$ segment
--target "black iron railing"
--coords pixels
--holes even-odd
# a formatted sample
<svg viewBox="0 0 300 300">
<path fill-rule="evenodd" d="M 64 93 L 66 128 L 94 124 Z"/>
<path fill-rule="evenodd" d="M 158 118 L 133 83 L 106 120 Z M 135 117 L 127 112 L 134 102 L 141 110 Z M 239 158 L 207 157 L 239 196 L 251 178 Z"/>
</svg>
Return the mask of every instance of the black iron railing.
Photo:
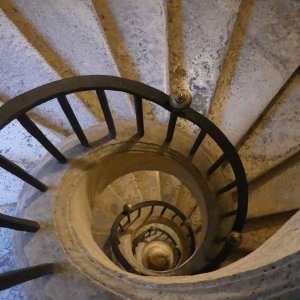
<svg viewBox="0 0 300 300">
<path fill-rule="evenodd" d="M 199 127 L 200 132 L 190 151 L 191 157 L 195 154 L 206 136 L 210 136 L 221 149 L 224 154 L 209 168 L 207 173 L 211 174 L 225 162 L 230 164 L 235 176 L 235 180 L 219 190 L 218 194 L 227 192 L 234 188 L 237 188 L 237 209 L 222 216 L 223 218 L 234 217 L 232 231 L 241 231 L 246 218 L 247 211 L 248 189 L 246 177 L 242 163 L 235 149 L 223 133 L 208 119 L 190 108 L 180 109 L 173 108 L 170 103 L 170 96 L 156 89 L 135 81 L 111 76 L 93 75 L 91 76 L 82 76 L 65 79 L 47 84 L 27 92 L 12 99 L 0 107 L 0 130 L 14 120 L 18 120 L 23 127 L 44 146 L 46 150 L 61 163 L 66 163 L 67 159 L 48 139 L 38 128 L 35 124 L 26 114 L 30 110 L 50 100 L 58 101 L 78 138 L 83 146 L 88 147 L 89 143 L 67 99 L 69 94 L 86 91 L 96 91 L 99 101 L 108 129 L 111 138 L 116 137 L 116 130 L 105 92 L 110 91 L 118 91 L 127 93 L 134 96 L 134 101 L 136 114 L 137 132 L 141 137 L 144 133 L 143 110 L 143 101 L 147 100 L 155 103 L 170 112 L 170 117 L 166 139 L 167 144 L 171 141 L 173 137 L 178 117 L 186 119 Z M 49 267 L 38 266 L 31 268 L 18 270 L 0 275 L 0 289 L 50 273 Z M 47 186 L 36 178 L 0 154 L 0 167 L 13 174 L 42 192 L 47 192 Z M 37 230 L 37 224 L 29 221 L 18 219 L 8 219 L 8 216 L 0 215 L 0 225 L 14 229 L 27 231 L 33 228 L 27 224 L 35 225 Z M 208 265 L 206 270 L 212 270 L 223 260 L 231 249 L 231 245 L 225 241 L 222 249 L 212 262 Z"/>
<path fill-rule="evenodd" d="M 147 218 L 157 216 L 160 220 L 169 213 L 171 213 L 170 220 L 173 222 L 177 221 L 181 230 L 189 241 L 188 247 L 189 251 L 188 255 L 191 256 L 195 250 L 195 234 L 187 218 L 179 209 L 168 203 L 163 201 L 151 201 L 146 201 L 135 204 L 129 208 L 125 208 L 116 218 L 112 227 L 111 232 L 110 239 L 114 255 L 119 263 L 128 271 L 134 273 L 143 274 L 135 265 L 130 264 L 123 254 L 119 247 L 120 243 L 119 236 L 125 234 L 131 224 L 136 222 L 140 218 L 149 219 Z M 135 252 L 135 248 L 139 242 L 140 242 L 145 238 L 150 236 L 155 232 L 159 232 L 164 235 L 176 246 L 176 243 L 172 236 L 160 228 L 156 226 L 150 228 L 133 239 L 132 243 L 133 253 Z M 159 211 L 157 215 L 153 212 L 158 209 Z"/>
</svg>

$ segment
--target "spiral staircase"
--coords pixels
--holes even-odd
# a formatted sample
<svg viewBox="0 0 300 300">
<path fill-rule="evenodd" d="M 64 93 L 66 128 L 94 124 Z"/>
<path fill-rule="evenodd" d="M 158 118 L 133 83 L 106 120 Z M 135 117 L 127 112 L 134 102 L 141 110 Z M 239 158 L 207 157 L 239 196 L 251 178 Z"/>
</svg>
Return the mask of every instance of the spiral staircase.
<svg viewBox="0 0 300 300">
<path fill-rule="evenodd" d="M 0 238 L 0 299 L 277 299 L 298 299 L 300 294 L 300 214 L 299 161 L 300 85 L 300 2 L 295 0 L 189 1 L 185 0 L 155 1 L 88 0 L 38 1 L 10 0 L 0 2 L 0 102 Z"/>
</svg>

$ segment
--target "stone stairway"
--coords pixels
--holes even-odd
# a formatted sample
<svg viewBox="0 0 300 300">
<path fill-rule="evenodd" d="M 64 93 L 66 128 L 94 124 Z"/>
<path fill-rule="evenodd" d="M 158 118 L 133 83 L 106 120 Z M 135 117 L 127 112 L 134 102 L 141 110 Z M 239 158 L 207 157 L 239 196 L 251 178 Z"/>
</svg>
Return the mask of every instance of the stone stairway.
<svg viewBox="0 0 300 300">
<path fill-rule="evenodd" d="M 49 82 L 78 75 L 97 74 L 121 76 L 143 82 L 167 93 L 173 93 L 180 87 L 190 91 L 193 97 L 192 108 L 208 117 L 222 130 L 238 150 L 246 171 L 249 183 L 249 210 L 241 244 L 223 264 L 228 265 L 256 250 L 275 234 L 300 208 L 300 190 L 299 186 L 300 162 L 299 158 L 300 140 L 300 81 L 300 49 L 300 3 L 294 0 L 208 1 L 169 0 L 141 1 L 130 3 L 119 0 L 38 1 L 10 0 L 0 2 L 0 105 L 17 95 Z M 159 171 L 138 171 L 124 176 L 117 182 L 112 183 L 100 196 L 102 218 L 106 213 L 106 231 L 124 204 L 148 200 L 164 200 L 179 207 L 186 215 L 190 215 L 193 200 L 187 189 L 174 177 Z M 13 122 L 0 132 L 0 153 L 28 171 L 32 170 L 47 152 L 17 121 Z M 71 135 L 72 129 L 57 101 L 52 101 L 32 110 L 29 115 L 54 145 L 59 145 Z M 94 92 L 73 94 L 68 99 L 84 130 L 103 123 L 104 117 Z M 0 168 L 0 212 L 15 216 L 18 199 L 24 182 Z M 130 120 L 135 119 L 133 99 L 124 94 L 108 92 L 108 99 L 114 118 Z M 0 228 L 0 267 L 1 273 L 16 268 L 13 256 L 12 233 L 9 229 Z M 144 107 L 144 118 L 166 124 L 170 115 L 156 104 L 148 103 Z M 0 299 L 27 299 L 26 293 L 20 285 L 0 292 Z M 178 120 L 181 131 L 193 135 L 198 134 L 195 128 L 183 120 Z M 200 224 L 199 216 L 192 215 L 193 221 L 196 228 Z M 230 169 L 225 165 L 221 170 L 230 177 Z M 220 153 L 213 148 L 215 160 Z M 281 299 L 288 299 L 286 295 L 277 293 Z M 84 297 L 84 290 L 75 297 Z M 218 299 L 218 295 L 210 295 L 211 299 Z"/>
</svg>

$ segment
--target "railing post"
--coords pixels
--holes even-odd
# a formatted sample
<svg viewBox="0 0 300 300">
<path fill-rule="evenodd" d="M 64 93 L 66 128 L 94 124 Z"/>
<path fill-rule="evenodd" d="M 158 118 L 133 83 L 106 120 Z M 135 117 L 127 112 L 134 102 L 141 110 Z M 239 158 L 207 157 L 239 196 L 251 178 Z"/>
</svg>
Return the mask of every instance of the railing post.
<svg viewBox="0 0 300 300">
<path fill-rule="evenodd" d="M 134 99 L 135 109 L 136 115 L 137 129 L 138 135 L 142 137 L 144 134 L 144 124 L 143 113 L 143 109 L 142 98 L 138 96 L 135 96 Z"/>
<path fill-rule="evenodd" d="M 77 119 L 75 114 L 72 109 L 71 105 L 70 105 L 66 96 L 64 95 L 62 96 L 60 96 L 57 98 L 59 103 L 74 131 L 80 141 L 83 146 L 88 147 L 90 146 L 88 141 Z"/>
<path fill-rule="evenodd" d="M 0 167 L 4 169 L 29 184 L 36 188 L 42 192 L 48 191 L 47 190 L 47 186 L 34 177 L 18 166 L 12 162 L 10 161 L 0 154 Z"/>
<path fill-rule="evenodd" d="M 10 216 L 0 213 L 0 227 L 2 227 L 16 230 L 20 231 L 33 232 L 37 232 L 40 228 L 40 226 L 38 222 L 20 218 Z"/>
<path fill-rule="evenodd" d="M 101 107 L 103 112 L 104 116 L 109 132 L 110 138 L 113 139 L 116 137 L 116 131 L 114 123 L 111 112 L 109 106 L 107 98 L 104 90 L 100 89 L 97 89 L 96 92 Z"/>
<path fill-rule="evenodd" d="M 178 92 L 175 97 L 171 96 L 170 99 L 170 105 L 173 109 L 172 113 L 171 111 L 168 127 L 167 133 L 165 141 L 166 143 L 170 143 L 172 141 L 174 133 L 178 115 L 179 112 L 188 108 L 190 105 L 192 101 L 192 97 L 190 93 L 185 90 Z"/>
<path fill-rule="evenodd" d="M 21 116 L 17 119 L 24 128 L 25 129 L 42 145 L 43 145 L 46 150 L 61 163 L 66 163 L 67 159 L 65 157 L 50 141 L 38 127 L 25 113 L 23 116 Z"/>
<path fill-rule="evenodd" d="M 31 280 L 47 275 L 52 274 L 54 271 L 54 264 L 42 264 L 35 266 L 11 271 L 1 274 L 0 275 L 0 291 L 11 287 Z"/>
</svg>

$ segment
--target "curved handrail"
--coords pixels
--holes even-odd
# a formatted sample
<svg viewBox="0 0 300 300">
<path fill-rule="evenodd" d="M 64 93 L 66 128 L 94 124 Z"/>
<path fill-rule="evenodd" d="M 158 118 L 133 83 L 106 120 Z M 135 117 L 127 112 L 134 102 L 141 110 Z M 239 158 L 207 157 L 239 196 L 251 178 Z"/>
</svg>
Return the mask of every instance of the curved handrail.
<svg viewBox="0 0 300 300">
<path fill-rule="evenodd" d="M 26 92 L 13 98 L 0 107 L 0 130 L 13 120 L 16 119 L 33 108 L 50 100 L 73 93 L 100 89 L 104 90 L 119 91 L 126 92 L 130 94 L 138 96 L 142 98 L 153 102 L 163 107 L 169 111 L 173 110 L 172 109 L 169 103 L 169 96 L 166 94 L 154 88 L 139 82 L 127 79 L 113 76 L 99 75 L 87 75 L 85 76 L 78 76 L 55 81 L 41 86 Z"/>
<path fill-rule="evenodd" d="M 31 109 L 41 104 L 60 96 L 64 96 L 71 93 L 100 89 L 126 92 L 140 97 L 153 102 L 161 106 L 167 110 L 172 111 L 169 101 L 170 97 L 166 94 L 154 88 L 142 83 L 132 80 L 113 76 L 99 75 L 88 75 L 84 76 L 79 76 L 60 80 L 46 84 L 24 93 L 12 99 L 0 107 L 0 130 L 13 120 L 23 115 Z M 244 208 L 238 207 L 240 217 L 235 223 L 234 230 L 240 230 L 247 213 L 247 197 L 244 196 L 248 194 L 246 174 L 240 159 L 235 149 L 227 138 L 217 126 L 204 116 L 189 108 L 189 109 L 179 112 L 179 116 L 187 119 L 198 126 L 210 135 L 222 150 L 228 159 L 232 166 L 233 171 L 237 179 L 238 198 L 243 200 L 240 205 Z"/>
<path fill-rule="evenodd" d="M 115 130 L 105 95 L 100 93 L 107 90 L 125 92 L 135 96 L 136 103 L 140 103 L 142 99 L 148 100 L 157 104 L 164 108 L 171 113 L 167 138 L 169 142 L 172 138 L 178 116 L 186 119 L 196 125 L 201 129 L 196 146 L 192 152 L 196 152 L 206 133 L 216 142 L 223 152 L 223 154 L 211 168 L 211 173 L 223 163 L 227 159 L 231 165 L 236 181 L 221 189 L 226 191 L 236 186 L 237 188 L 238 203 L 237 210 L 232 212 L 228 216 L 235 215 L 235 220 L 232 229 L 234 231 L 241 231 L 246 219 L 248 198 L 248 187 L 246 175 L 241 161 L 237 152 L 230 142 L 220 129 L 204 116 L 190 108 L 179 110 L 174 110 L 170 104 L 170 96 L 154 88 L 142 83 L 128 79 L 111 76 L 101 75 L 87 75 L 64 79 L 43 85 L 32 90 L 24 93 L 12 99 L 0 107 L 0 130 L 12 121 L 16 119 L 32 134 L 41 142 L 48 151 L 56 157 L 60 155 L 56 148 L 47 140 L 33 123 L 25 114 L 30 110 L 37 106 L 53 99 L 58 99 L 63 108 L 69 109 L 68 114 L 72 113 L 71 107 L 67 107 L 68 103 L 66 96 L 72 93 L 95 90 L 97 94 L 104 113 L 106 112 L 105 118 L 109 128 L 112 138 L 115 134 Z M 46 191 L 46 186 L 17 166 L 0 156 L 0 166 L 6 169 L 13 168 L 15 174 L 19 177 L 23 176 L 23 180 L 33 185 L 42 191 Z M 220 262 L 230 250 L 230 245 L 227 241 L 215 259 L 211 264 L 211 270 L 219 259 Z M 81 130 L 78 122 L 75 117 L 76 124 L 72 127 L 75 129 L 76 125 Z M 82 145 L 85 143 L 84 137 L 81 136 Z M 64 162 L 64 157 L 60 156 L 60 161 Z M 79 138 L 80 132 L 76 132 Z M 64 108 L 62 103 L 66 103 Z"/>
</svg>

